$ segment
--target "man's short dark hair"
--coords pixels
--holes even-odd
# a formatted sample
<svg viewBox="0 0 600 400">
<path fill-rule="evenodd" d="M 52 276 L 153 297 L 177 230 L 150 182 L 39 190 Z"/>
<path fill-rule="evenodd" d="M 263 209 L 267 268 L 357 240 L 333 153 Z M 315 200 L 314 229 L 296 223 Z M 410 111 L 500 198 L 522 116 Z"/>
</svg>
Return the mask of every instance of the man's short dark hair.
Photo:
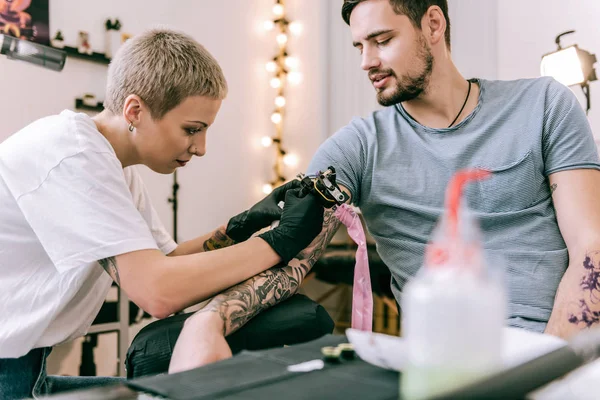
<svg viewBox="0 0 600 400">
<path fill-rule="evenodd" d="M 417 29 L 421 29 L 421 21 L 423 16 L 431 6 L 438 6 L 442 11 L 447 23 L 445 34 L 445 40 L 448 47 L 450 50 L 450 21 L 448 13 L 448 5 L 447 0 L 389 0 L 389 2 L 396 14 L 401 15 L 406 15 Z M 357 5 L 367 0 L 344 0 L 341 13 L 344 20 L 350 26 L 350 17 L 352 12 Z"/>
</svg>

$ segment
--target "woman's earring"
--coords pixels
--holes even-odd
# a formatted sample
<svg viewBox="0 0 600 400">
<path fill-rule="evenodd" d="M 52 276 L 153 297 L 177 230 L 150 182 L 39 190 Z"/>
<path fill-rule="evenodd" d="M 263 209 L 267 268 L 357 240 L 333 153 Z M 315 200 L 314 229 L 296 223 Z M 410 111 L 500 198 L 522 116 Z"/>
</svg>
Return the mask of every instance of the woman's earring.
<svg viewBox="0 0 600 400">
<path fill-rule="evenodd" d="M 131 121 L 128 126 L 128 128 L 129 132 L 133 132 L 134 128 L 133 124 Z"/>
</svg>

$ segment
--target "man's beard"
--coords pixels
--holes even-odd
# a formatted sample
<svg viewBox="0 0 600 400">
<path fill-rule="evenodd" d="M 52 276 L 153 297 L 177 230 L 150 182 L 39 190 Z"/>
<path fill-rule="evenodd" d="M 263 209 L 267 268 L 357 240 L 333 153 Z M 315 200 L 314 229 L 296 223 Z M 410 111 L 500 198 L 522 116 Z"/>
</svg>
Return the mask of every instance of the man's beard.
<svg viewBox="0 0 600 400">
<path fill-rule="evenodd" d="M 421 48 L 417 55 L 420 64 L 424 65 L 423 69 L 418 76 L 412 76 L 408 75 L 398 79 L 393 70 L 383 71 L 382 72 L 388 73 L 395 78 L 397 83 L 392 93 L 385 94 L 385 89 L 377 93 L 377 100 L 380 105 L 384 106 L 388 106 L 415 99 L 421 94 L 426 91 L 432 71 L 433 65 L 433 56 L 425 41 L 421 38 Z"/>
</svg>

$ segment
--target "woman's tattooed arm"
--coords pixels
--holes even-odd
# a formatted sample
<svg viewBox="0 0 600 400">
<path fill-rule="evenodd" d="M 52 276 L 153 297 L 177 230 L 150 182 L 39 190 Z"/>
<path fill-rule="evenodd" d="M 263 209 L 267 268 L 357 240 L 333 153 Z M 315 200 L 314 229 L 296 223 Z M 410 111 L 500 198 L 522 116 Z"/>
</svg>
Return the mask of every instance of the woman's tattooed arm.
<svg viewBox="0 0 600 400">
<path fill-rule="evenodd" d="M 201 310 L 197 314 L 212 312 L 218 313 L 224 324 L 224 334 L 228 335 L 240 328 L 252 318 L 264 310 L 288 298 L 297 291 L 303 279 L 314 265 L 337 230 L 340 224 L 331 210 L 325 210 L 323 229 L 313 242 L 285 267 L 274 267 L 255 276 L 217 295 Z"/>
</svg>

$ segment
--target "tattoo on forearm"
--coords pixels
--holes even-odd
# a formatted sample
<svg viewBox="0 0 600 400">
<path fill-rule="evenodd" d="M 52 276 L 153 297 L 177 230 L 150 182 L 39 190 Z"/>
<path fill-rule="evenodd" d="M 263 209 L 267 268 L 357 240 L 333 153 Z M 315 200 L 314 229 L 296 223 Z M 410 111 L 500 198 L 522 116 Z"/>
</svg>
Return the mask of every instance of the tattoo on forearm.
<svg viewBox="0 0 600 400">
<path fill-rule="evenodd" d="M 116 284 L 120 286 L 120 279 L 115 257 L 109 257 L 98 261 L 99 263 L 103 268 L 111 277 L 115 282 Z"/>
<path fill-rule="evenodd" d="M 580 286 L 583 292 L 583 298 L 577 303 L 576 310 L 569 313 L 568 319 L 570 323 L 575 324 L 584 323 L 588 328 L 600 321 L 600 312 L 589 308 L 595 305 L 600 304 L 600 251 L 595 251 L 587 253 L 582 265 L 586 271 L 580 282 Z"/>
<path fill-rule="evenodd" d="M 555 183 L 551 185 L 550 190 L 550 194 L 553 194 L 554 192 L 557 188 L 557 184 Z"/>
<path fill-rule="evenodd" d="M 264 310 L 292 296 L 298 289 L 303 279 L 314 265 L 337 230 L 340 224 L 331 211 L 326 210 L 324 217 L 324 226 L 322 231 L 313 242 L 285 267 L 274 267 L 243 282 L 214 297 L 207 306 L 197 313 L 213 312 L 218 313 L 224 322 L 224 334 L 229 335 L 241 327 L 252 318 Z"/>
<path fill-rule="evenodd" d="M 215 233 L 209 239 L 204 242 L 203 247 L 204 251 L 209 251 L 219 249 L 233 245 L 235 242 L 230 238 L 226 235 L 224 226 L 216 230 Z"/>
</svg>

